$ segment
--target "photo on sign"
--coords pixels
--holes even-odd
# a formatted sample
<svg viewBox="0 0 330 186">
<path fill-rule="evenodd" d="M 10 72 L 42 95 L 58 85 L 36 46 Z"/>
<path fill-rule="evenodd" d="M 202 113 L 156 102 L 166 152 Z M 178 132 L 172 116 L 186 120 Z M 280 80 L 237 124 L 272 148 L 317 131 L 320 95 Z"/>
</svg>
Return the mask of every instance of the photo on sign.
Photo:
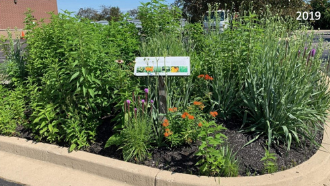
<svg viewBox="0 0 330 186">
<path fill-rule="evenodd" d="M 174 73 L 178 72 L 179 71 L 179 67 L 177 66 L 172 66 L 171 68 L 171 72 Z"/>
<path fill-rule="evenodd" d="M 164 65 L 162 68 L 162 72 L 170 72 L 171 70 L 172 69 L 168 66 L 165 67 Z"/>
<path fill-rule="evenodd" d="M 180 66 L 179 68 L 179 72 L 182 72 L 187 73 L 188 71 L 188 67 L 186 66 Z"/>
</svg>

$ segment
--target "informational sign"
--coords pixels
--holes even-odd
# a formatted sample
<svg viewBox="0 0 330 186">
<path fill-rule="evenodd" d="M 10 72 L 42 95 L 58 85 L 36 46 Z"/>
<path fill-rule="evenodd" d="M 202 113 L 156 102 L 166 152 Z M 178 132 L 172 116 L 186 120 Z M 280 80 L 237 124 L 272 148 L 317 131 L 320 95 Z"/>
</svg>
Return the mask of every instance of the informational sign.
<svg viewBox="0 0 330 186">
<path fill-rule="evenodd" d="M 137 57 L 135 60 L 134 75 L 137 76 L 189 76 L 190 74 L 190 57 Z"/>
</svg>

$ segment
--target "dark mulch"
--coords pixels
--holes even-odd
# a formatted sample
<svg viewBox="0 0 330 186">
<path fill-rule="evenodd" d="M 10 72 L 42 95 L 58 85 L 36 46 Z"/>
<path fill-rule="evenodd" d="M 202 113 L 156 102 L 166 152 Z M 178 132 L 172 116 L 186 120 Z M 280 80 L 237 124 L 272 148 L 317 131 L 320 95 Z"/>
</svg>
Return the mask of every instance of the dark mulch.
<svg viewBox="0 0 330 186">
<path fill-rule="evenodd" d="M 254 138 L 248 134 L 239 133 L 240 122 L 234 120 L 227 122 L 222 122 L 227 129 L 224 133 L 228 138 L 227 142 L 234 152 L 238 152 L 236 156 L 239 162 L 239 175 L 242 176 L 259 175 L 263 173 L 263 164 L 260 160 L 264 155 L 266 146 L 265 139 L 259 139 L 244 147 L 243 146 Z M 198 169 L 195 165 L 199 159 L 199 157 L 194 155 L 198 149 L 198 142 L 173 149 L 167 148 L 161 148 L 155 149 L 151 152 L 151 156 L 146 161 L 138 163 L 148 166 L 170 171 L 191 174 L 198 174 Z M 278 168 L 280 170 L 284 170 L 300 164 L 312 157 L 319 148 L 308 142 L 304 147 L 292 146 L 290 151 L 288 153 L 283 145 L 273 145 L 270 150 L 271 153 L 276 153 Z M 105 118 L 103 124 L 98 127 L 97 132 L 98 134 L 95 142 L 88 148 L 85 151 L 105 156 L 122 160 L 121 151 L 116 149 L 115 147 L 104 148 L 105 143 L 112 134 L 113 125 L 110 122 L 110 118 Z M 28 130 L 21 126 L 16 129 L 20 133 L 19 137 L 25 138 L 31 140 L 33 136 L 30 130 Z M 316 142 L 321 143 L 323 138 L 323 132 L 319 131 L 315 138 Z"/>
</svg>

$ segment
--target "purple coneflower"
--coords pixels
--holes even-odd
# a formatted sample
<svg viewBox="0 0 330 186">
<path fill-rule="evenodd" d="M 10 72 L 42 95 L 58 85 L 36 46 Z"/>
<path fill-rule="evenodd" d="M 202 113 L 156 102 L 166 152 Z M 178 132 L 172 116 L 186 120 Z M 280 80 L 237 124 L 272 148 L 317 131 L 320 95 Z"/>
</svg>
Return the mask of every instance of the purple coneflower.
<svg viewBox="0 0 330 186">
<path fill-rule="evenodd" d="M 115 62 L 121 64 L 125 62 L 122 60 L 115 60 Z"/>
</svg>

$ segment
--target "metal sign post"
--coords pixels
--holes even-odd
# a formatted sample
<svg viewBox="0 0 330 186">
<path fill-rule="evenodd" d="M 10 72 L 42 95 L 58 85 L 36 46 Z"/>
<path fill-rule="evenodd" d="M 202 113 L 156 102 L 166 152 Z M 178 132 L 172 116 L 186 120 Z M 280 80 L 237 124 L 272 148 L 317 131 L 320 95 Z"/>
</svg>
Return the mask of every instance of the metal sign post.
<svg viewBox="0 0 330 186">
<path fill-rule="evenodd" d="M 164 76 L 190 76 L 190 57 L 137 57 L 135 61 L 134 74 L 136 76 L 159 76 L 159 112 L 162 114 L 166 114 L 167 110 L 166 92 L 165 81 Z M 160 119 L 161 121 L 165 118 L 161 115 Z"/>
</svg>

